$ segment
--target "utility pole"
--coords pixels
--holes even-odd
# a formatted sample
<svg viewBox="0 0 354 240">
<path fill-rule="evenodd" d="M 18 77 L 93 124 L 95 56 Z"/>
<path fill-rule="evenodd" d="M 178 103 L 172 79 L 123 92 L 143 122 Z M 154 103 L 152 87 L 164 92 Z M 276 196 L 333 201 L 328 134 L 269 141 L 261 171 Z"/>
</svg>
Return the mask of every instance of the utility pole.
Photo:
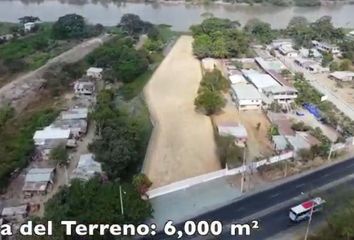
<svg viewBox="0 0 354 240">
<path fill-rule="evenodd" d="M 119 186 L 120 198 L 121 212 L 122 215 L 124 215 L 124 208 L 123 203 L 122 190 L 121 185 Z"/>
<path fill-rule="evenodd" d="M 243 193 L 244 189 L 245 173 L 247 169 L 246 168 L 246 145 L 244 146 L 243 155 L 243 169 L 241 181 L 241 193 Z"/>
<path fill-rule="evenodd" d="M 332 141 L 330 148 L 329 154 L 328 155 L 328 159 L 327 159 L 329 162 L 333 151 L 333 143 Z"/>
<path fill-rule="evenodd" d="M 308 223 L 305 235 L 304 240 L 307 240 L 309 232 L 311 222 L 314 208 L 315 204 L 313 204 L 311 208 L 310 215 L 308 222 Z"/>
</svg>

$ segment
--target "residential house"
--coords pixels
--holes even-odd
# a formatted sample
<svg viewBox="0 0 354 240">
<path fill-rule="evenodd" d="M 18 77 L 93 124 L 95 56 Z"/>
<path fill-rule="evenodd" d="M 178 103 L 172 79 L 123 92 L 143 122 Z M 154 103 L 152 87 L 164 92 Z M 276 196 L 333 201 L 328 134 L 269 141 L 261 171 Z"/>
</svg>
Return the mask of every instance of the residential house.
<svg viewBox="0 0 354 240">
<path fill-rule="evenodd" d="M 297 57 L 298 55 L 298 51 L 297 51 L 290 45 L 281 45 L 278 49 L 279 52 L 283 55 L 289 57 Z"/>
<path fill-rule="evenodd" d="M 332 73 L 328 76 L 331 78 L 335 80 L 342 81 L 353 81 L 354 79 L 354 72 L 346 71 L 336 71 Z"/>
<path fill-rule="evenodd" d="M 322 67 L 318 62 L 312 60 L 300 58 L 296 58 L 295 61 L 295 63 L 309 71 L 309 72 L 314 73 L 322 73 L 329 72 L 329 68 Z"/>
<path fill-rule="evenodd" d="M 71 179 L 78 179 L 86 181 L 97 175 L 102 174 L 102 170 L 101 163 L 95 161 L 94 155 L 92 154 L 83 154 L 85 155 L 81 155 L 77 166 L 74 170 Z"/>
<path fill-rule="evenodd" d="M 262 92 L 264 88 L 279 86 L 281 85 L 272 77 L 268 74 L 261 73 L 251 70 L 242 70 L 242 72 L 247 80 L 251 83 L 257 88 L 259 92 Z"/>
<path fill-rule="evenodd" d="M 49 126 L 41 130 L 36 131 L 33 137 L 34 142 L 36 146 L 40 146 L 48 148 L 53 148 L 61 144 L 66 144 L 71 135 L 70 129 L 63 129 Z"/>
<path fill-rule="evenodd" d="M 277 49 L 282 46 L 292 46 L 293 44 L 293 43 L 292 39 L 275 39 L 275 41 L 274 39 L 270 45 L 270 48 L 273 49 Z"/>
<path fill-rule="evenodd" d="M 79 80 L 74 83 L 74 91 L 76 95 L 93 95 L 95 92 L 95 83 L 91 81 L 87 80 Z"/>
<path fill-rule="evenodd" d="M 22 190 L 26 197 L 30 197 L 34 195 L 35 194 L 46 194 L 50 189 L 54 183 L 55 173 L 55 169 L 53 168 L 32 168 L 34 169 L 30 169 L 26 175 L 25 179 L 25 183 L 22 189 Z"/>
<path fill-rule="evenodd" d="M 254 86 L 250 84 L 241 83 L 239 84 L 235 84 L 231 85 L 232 91 L 232 95 L 238 109 L 241 110 L 254 110 L 261 109 L 262 105 L 262 98 L 259 92 Z"/>
<path fill-rule="evenodd" d="M 341 53 L 340 48 L 338 46 L 323 42 L 318 42 L 320 41 L 313 40 L 312 43 L 315 48 L 322 52 L 326 52 L 331 53 L 335 55 L 337 55 Z"/>
<path fill-rule="evenodd" d="M 30 32 L 35 28 L 36 24 L 35 22 L 26 22 L 28 23 L 24 23 L 24 31 L 26 32 Z"/>
<path fill-rule="evenodd" d="M 23 205 L 22 205 L 14 207 L 6 207 L 2 209 L 1 216 L 2 218 L 9 222 L 15 222 L 20 223 L 24 221 L 28 216 L 30 208 L 29 205 L 25 204 Z"/>
<path fill-rule="evenodd" d="M 279 103 L 280 104 L 287 104 L 293 102 L 294 102 L 298 95 L 298 91 L 294 88 L 286 86 L 275 86 L 273 87 L 264 88 L 263 90 L 263 93 L 269 98 L 270 98 L 272 102 L 275 101 Z"/>
<path fill-rule="evenodd" d="M 91 67 L 87 70 L 86 75 L 86 76 L 91 77 L 95 79 L 100 80 L 102 79 L 102 75 L 103 69 L 101 68 Z"/>
<path fill-rule="evenodd" d="M 312 146 L 319 145 L 320 143 L 317 139 L 308 133 L 306 132 L 296 132 L 295 135 L 289 136 L 285 136 L 287 139 L 291 147 L 294 151 L 295 152 L 295 156 L 298 156 L 298 153 L 302 150 L 310 150 Z"/>
<path fill-rule="evenodd" d="M 51 127 L 56 128 L 65 129 L 63 130 L 69 129 L 71 133 L 74 138 L 79 138 L 83 135 L 87 133 L 88 124 L 87 120 L 83 119 L 60 119 L 60 118 L 50 125 Z"/>
</svg>

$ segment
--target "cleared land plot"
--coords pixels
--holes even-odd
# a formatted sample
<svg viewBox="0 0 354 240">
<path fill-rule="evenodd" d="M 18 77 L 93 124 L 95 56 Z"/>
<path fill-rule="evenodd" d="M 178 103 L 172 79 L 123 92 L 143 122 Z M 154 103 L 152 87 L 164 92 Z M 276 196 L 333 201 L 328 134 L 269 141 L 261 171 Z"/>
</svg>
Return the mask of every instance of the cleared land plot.
<svg viewBox="0 0 354 240">
<path fill-rule="evenodd" d="M 220 164 L 217 157 L 212 125 L 209 117 L 200 114 L 195 111 L 194 102 L 202 75 L 199 61 L 195 59 L 192 53 L 192 42 L 193 40 L 191 36 L 183 36 L 178 39 L 175 45 L 156 71 L 145 88 L 144 91 L 146 99 L 154 125 L 154 129 L 152 135 L 144 164 L 144 172 L 151 179 L 154 188 L 187 178 L 214 171 L 220 169 Z"/>
<path fill-rule="evenodd" d="M 269 156 L 273 153 L 272 146 L 267 136 L 267 132 L 270 126 L 270 123 L 264 114 L 260 111 L 255 110 L 245 111 L 239 112 L 234 104 L 231 99 L 230 95 L 228 93 L 226 96 L 227 102 L 226 106 L 221 113 L 214 117 L 215 124 L 228 123 L 239 123 L 244 125 L 247 131 L 248 137 L 247 144 L 248 148 L 247 159 L 249 161 L 253 161 L 257 158 L 263 158 Z M 260 123 L 260 127 L 257 131 L 257 124 Z"/>
</svg>

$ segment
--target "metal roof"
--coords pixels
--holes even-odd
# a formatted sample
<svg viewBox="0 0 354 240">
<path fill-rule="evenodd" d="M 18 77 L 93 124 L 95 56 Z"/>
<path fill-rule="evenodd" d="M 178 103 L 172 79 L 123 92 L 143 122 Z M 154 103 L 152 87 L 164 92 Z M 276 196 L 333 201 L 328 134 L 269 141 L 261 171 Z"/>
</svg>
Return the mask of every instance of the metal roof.
<svg viewBox="0 0 354 240">
<path fill-rule="evenodd" d="M 67 129 L 55 128 L 48 126 L 50 127 L 47 127 L 42 130 L 36 131 L 33 137 L 33 141 L 34 140 L 36 145 L 40 145 L 45 143 L 46 140 L 55 139 L 68 139 L 70 136 L 70 129 Z"/>
<path fill-rule="evenodd" d="M 87 73 L 91 72 L 92 73 L 100 73 L 104 70 L 102 68 L 90 67 L 87 71 Z"/>
<path fill-rule="evenodd" d="M 243 71 L 244 74 L 247 79 L 254 85 L 259 89 L 262 89 L 267 87 L 276 86 L 280 86 L 280 84 L 274 79 L 269 75 L 267 74 L 257 72 L 253 72 Z"/>
<path fill-rule="evenodd" d="M 34 169 L 30 169 L 25 178 L 25 182 L 27 183 L 44 182 L 50 182 L 52 179 L 52 174 L 54 170 L 53 168 L 32 168 Z"/>
<path fill-rule="evenodd" d="M 238 138 L 247 138 L 247 131 L 243 125 L 241 124 L 220 124 L 216 127 L 218 128 L 218 133 L 222 136 L 232 136 Z"/>
<path fill-rule="evenodd" d="M 261 94 L 259 92 L 253 85 L 245 83 L 241 83 L 237 84 L 232 84 L 231 87 L 233 91 L 239 100 L 262 100 Z"/>
<path fill-rule="evenodd" d="M 286 138 L 284 137 L 286 136 L 280 135 L 274 135 L 273 137 L 272 135 L 272 140 L 275 145 L 275 149 L 279 151 L 281 151 L 287 149 L 288 145 L 288 142 Z"/>
</svg>

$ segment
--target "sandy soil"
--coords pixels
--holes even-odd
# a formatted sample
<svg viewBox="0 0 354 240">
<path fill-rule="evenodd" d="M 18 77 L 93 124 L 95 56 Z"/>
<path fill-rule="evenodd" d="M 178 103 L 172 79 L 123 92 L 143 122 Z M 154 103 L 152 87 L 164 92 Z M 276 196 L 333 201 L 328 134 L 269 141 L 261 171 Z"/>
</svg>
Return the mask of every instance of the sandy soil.
<svg viewBox="0 0 354 240">
<path fill-rule="evenodd" d="M 31 102 L 35 100 L 38 96 L 38 91 L 43 85 L 45 81 L 42 76 L 47 69 L 51 66 L 60 63 L 71 63 L 76 62 L 83 58 L 88 54 L 98 47 L 102 45 L 102 43 L 110 39 L 109 35 L 104 35 L 99 37 L 88 40 L 67 51 L 56 57 L 50 60 L 43 66 L 35 70 L 23 75 L 18 77 L 2 87 L 0 90 L 0 105 L 6 104 L 10 103 L 17 111 L 21 111 Z"/>
<path fill-rule="evenodd" d="M 228 94 L 224 96 L 227 100 L 227 103 L 225 107 L 222 112 L 215 116 L 214 115 L 214 120 L 215 124 L 228 123 L 239 123 L 245 126 L 248 136 L 247 144 L 248 150 L 246 157 L 248 161 L 253 161 L 257 158 L 263 158 L 268 156 L 272 154 L 272 146 L 267 137 L 267 133 L 270 123 L 264 114 L 260 111 L 255 110 L 239 112 L 232 101 L 230 95 Z M 261 124 L 259 130 L 257 130 L 257 125 L 259 123 Z"/>
<path fill-rule="evenodd" d="M 180 180 L 220 169 L 220 165 L 216 153 L 216 146 L 214 141 L 213 130 L 210 118 L 195 111 L 194 102 L 202 75 L 199 61 L 193 57 L 192 50 L 192 42 L 193 40 L 191 36 L 183 36 L 178 39 L 175 45 L 156 71 L 147 85 L 144 90 L 146 99 L 154 126 L 154 130 L 149 145 L 144 164 L 143 172 L 150 178 L 153 183 L 153 188 L 161 186 Z"/>
</svg>

